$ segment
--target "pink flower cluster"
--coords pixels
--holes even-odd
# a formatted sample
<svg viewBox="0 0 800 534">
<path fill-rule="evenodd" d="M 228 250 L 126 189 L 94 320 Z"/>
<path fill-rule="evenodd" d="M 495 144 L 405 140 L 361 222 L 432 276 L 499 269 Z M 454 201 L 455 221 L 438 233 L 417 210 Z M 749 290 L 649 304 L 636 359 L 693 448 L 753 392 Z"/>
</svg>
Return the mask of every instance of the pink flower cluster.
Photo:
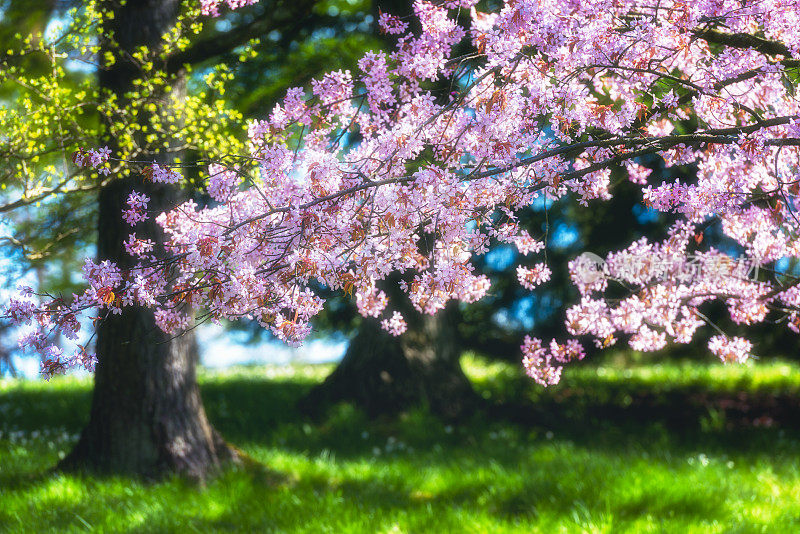
<svg viewBox="0 0 800 534">
<path fill-rule="evenodd" d="M 397 35 L 405 33 L 408 29 L 408 24 L 404 22 L 397 16 L 387 13 L 380 12 L 378 19 L 378 25 L 382 33 L 393 35 Z"/>
<path fill-rule="evenodd" d="M 200 0 L 202 14 L 210 16 L 219 16 L 219 9 L 220 5 L 225 4 L 231 9 L 235 9 L 249 5 L 255 4 L 259 0 Z"/>
<path fill-rule="evenodd" d="M 535 381 L 541 385 L 545 386 L 557 384 L 560 380 L 563 365 L 571 361 L 580 360 L 585 357 L 584 349 L 577 340 L 568 340 L 564 345 L 552 340 L 548 349 L 543 347 L 540 339 L 526 336 L 522 346 L 523 358 L 523 366 L 527 374 Z"/>
<path fill-rule="evenodd" d="M 402 335 L 407 329 L 407 324 L 403 317 L 399 312 L 395 311 L 389 319 L 384 319 L 381 323 L 381 327 L 392 335 L 397 336 Z"/>
<path fill-rule="evenodd" d="M 236 191 L 240 180 L 236 169 L 228 169 L 220 165 L 212 164 L 208 170 L 209 175 L 208 186 L 209 195 L 215 200 L 219 202 L 226 202 Z"/>
<path fill-rule="evenodd" d="M 74 367 L 81 367 L 93 373 L 96 360 L 94 354 L 87 352 L 85 346 L 76 344 L 76 349 L 69 355 L 52 343 L 52 333 L 59 332 L 69 340 L 76 340 L 81 326 L 73 308 L 60 299 L 52 299 L 44 307 L 32 301 L 35 296 L 31 288 L 24 287 L 20 289 L 20 299 L 11 298 L 6 308 L 6 315 L 15 324 L 22 327 L 32 327 L 32 329 L 24 328 L 18 340 L 19 347 L 24 351 L 38 354 L 41 359 L 41 373 L 46 379 Z"/>
<path fill-rule="evenodd" d="M 155 243 L 151 240 L 138 238 L 135 234 L 130 234 L 128 239 L 124 243 L 126 253 L 135 258 L 150 258 L 149 253 L 153 251 Z"/>
<path fill-rule="evenodd" d="M 751 357 L 752 343 L 740 337 L 729 338 L 725 336 L 719 335 L 711 338 L 708 345 L 711 352 L 718 356 L 723 363 L 744 363 Z"/>
<path fill-rule="evenodd" d="M 174 184 L 179 182 L 182 177 L 180 173 L 168 167 L 154 163 L 145 169 L 144 174 L 145 178 L 157 183 Z"/>
<path fill-rule="evenodd" d="M 357 308 L 360 314 L 365 317 L 379 317 L 388 303 L 388 299 L 384 292 L 379 290 L 373 286 L 357 293 L 356 298 L 356 302 Z"/>
<path fill-rule="evenodd" d="M 123 218 L 129 225 L 134 226 L 140 222 L 147 220 L 146 210 L 150 199 L 146 195 L 136 192 L 132 192 L 127 199 L 128 209 L 123 211 Z"/>
<path fill-rule="evenodd" d="M 111 153 L 110 149 L 106 145 L 106 147 L 95 149 L 79 150 L 73 154 L 72 161 L 79 167 L 87 167 L 97 169 L 100 174 L 108 175 L 110 173 L 110 169 L 104 165 L 108 160 Z"/>
<path fill-rule="evenodd" d="M 531 268 L 520 266 L 517 267 L 517 278 L 521 285 L 527 289 L 531 290 L 550 279 L 552 273 L 548 267 L 543 263 L 540 263 Z"/>
</svg>

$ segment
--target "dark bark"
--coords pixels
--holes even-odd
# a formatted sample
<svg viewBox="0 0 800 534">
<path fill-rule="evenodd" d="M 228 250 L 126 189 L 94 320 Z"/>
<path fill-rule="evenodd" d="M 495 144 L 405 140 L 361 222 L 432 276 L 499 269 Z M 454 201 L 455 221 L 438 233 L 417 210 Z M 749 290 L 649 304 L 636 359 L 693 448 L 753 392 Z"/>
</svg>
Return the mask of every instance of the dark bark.
<svg viewBox="0 0 800 534">
<path fill-rule="evenodd" d="M 343 359 L 331 375 L 321 384 L 313 389 L 300 405 L 306 412 L 315 413 L 335 402 L 350 401 L 364 409 L 370 416 L 391 415 L 415 406 L 425 406 L 433 413 L 447 419 L 456 419 L 468 414 L 478 405 L 479 399 L 460 366 L 460 347 L 457 342 L 456 328 L 458 317 L 457 310 L 449 308 L 434 316 L 405 314 L 410 326 L 409 330 L 398 338 L 383 331 L 375 320 L 365 319 L 349 346 Z"/>
<path fill-rule="evenodd" d="M 204 479 L 224 461 L 236 456 L 212 428 L 205 415 L 196 379 L 197 349 L 192 335 L 173 337 L 161 331 L 155 324 L 153 313 L 143 308 L 127 308 L 122 314 L 110 316 L 97 325 L 97 349 L 98 360 L 90 419 L 75 448 L 60 465 L 65 469 L 82 469 L 156 477 L 176 472 L 197 479 Z M 133 185 L 132 180 L 118 180 L 102 190 L 100 197 L 98 257 L 126 264 L 121 242 L 130 230 L 121 224 L 120 211 Z M 142 187 L 141 181 L 135 186 L 148 194 L 155 209 L 171 207 L 180 196 L 175 187 L 155 186 Z M 140 234 L 162 237 L 151 221 L 137 228 Z"/>
<path fill-rule="evenodd" d="M 98 323 L 96 350 L 98 358 L 90 419 L 75 448 L 58 467 L 65 469 L 79 469 L 153 477 L 176 473 L 203 480 L 223 462 L 237 456 L 212 428 L 204 411 L 196 379 L 197 351 L 193 336 L 170 337 L 156 326 L 153 312 L 133 306 Z M 101 70 L 99 81 L 102 87 L 122 101 L 138 72 L 134 64 L 125 60 L 125 52 L 130 52 L 140 45 L 158 46 L 160 37 L 175 21 L 179 5 L 177 0 L 129 0 L 124 6 L 114 3 L 115 17 L 104 33 L 112 32 L 120 48 L 104 42 L 121 57 L 112 68 Z M 122 243 L 132 231 L 121 218 L 128 194 L 135 189 L 151 197 L 149 208 L 156 213 L 175 206 L 182 197 L 178 187 L 152 184 L 136 176 L 113 181 L 99 192 L 98 258 L 111 260 L 123 267 L 132 265 Z M 154 240 L 159 250 L 165 238 L 153 219 L 136 226 L 136 235 Z M 182 80 L 177 77 L 172 90 L 181 90 Z M 152 157 L 166 163 L 164 158 L 153 152 Z M 113 148 L 113 138 L 107 142 Z"/>
</svg>

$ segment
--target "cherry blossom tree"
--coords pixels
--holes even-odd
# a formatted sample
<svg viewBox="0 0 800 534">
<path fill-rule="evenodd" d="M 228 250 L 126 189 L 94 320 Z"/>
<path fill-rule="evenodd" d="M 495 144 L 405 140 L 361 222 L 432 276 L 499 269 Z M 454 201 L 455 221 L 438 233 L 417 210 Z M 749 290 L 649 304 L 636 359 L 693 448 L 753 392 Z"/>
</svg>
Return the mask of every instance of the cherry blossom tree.
<svg viewBox="0 0 800 534">
<path fill-rule="evenodd" d="M 386 331 L 399 336 L 408 327 L 396 299 L 379 287 L 392 273 L 405 273 L 398 285 L 415 310 L 435 314 L 452 301 L 473 302 L 492 290 L 486 277 L 476 274 L 470 260 L 498 242 L 514 244 L 522 254 L 539 256 L 541 262 L 518 269 L 519 284 L 533 292 L 550 278 L 544 241 L 520 229 L 516 212 L 542 199 L 570 199 L 587 209 L 612 197 L 611 169 L 624 168 L 630 181 L 641 186 L 643 204 L 679 217 L 662 242 L 637 241 L 602 258 L 581 256 L 570 265 L 570 276 L 583 297 L 564 312 L 570 339 L 544 341 L 527 337 L 522 344 L 523 363 L 529 375 L 544 386 L 558 381 L 564 364 L 584 357 L 583 341 L 606 347 L 623 338 L 634 350 L 657 350 L 669 343 L 687 343 L 701 326 L 716 330 L 708 349 L 725 362 L 744 362 L 754 350 L 744 326 L 767 321 L 798 332 L 799 279 L 778 265 L 798 259 L 800 123 L 796 94 L 800 49 L 800 7 L 784 0 L 746 1 L 514 0 L 492 13 L 479 12 L 472 0 L 414 3 L 421 31 L 411 32 L 406 20 L 382 13 L 379 26 L 398 41 L 393 53 L 367 53 L 356 72 L 335 70 L 314 81 L 309 92 L 293 88 L 268 117 L 248 125 L 249 152 L 223 158 L 211 169 L 215 206 L 201 207 L 190 200 L 154 214 L 147 196 L 132 192 L 123 216 L 132 224 L 127 252 L 137 260 L 129 265 L 87 261 L 83 271 L 90 288 L 71 299 L 35 300 L 30 291 L 10 303 L 7 314 L 17 322 L 36 326 L 29 338 L 34 345 L 52 328 L 75 337 L 78 315 L 94 308 L 111 317 L 134 305 L 151 308 L 162 331 L 178 336 L 197 317 L 214 321 L 251 317 L 289 344 L 301 344 L 324 302 L 312 289 L 316 283 L 355 296 L 362 316 L 378 318 Z M 654 155 L 684 171 L 673 183 L 650 183 L 640 157 Z M 703 310 L 716 301 L 723 303 L 741 332 L 725 332 L 709 321 Z M 169 237 L 158 255 L 136 229 L 152 216 Z M 70 356 L 52 350 L 46 372 L 77 364 L 91 366 L 93 357 L 80 348 Z M 181 179 L 177 168 L 153 163 L 143 175 L 147 183 L 173 183 Z M 724 251 L 703 245 L 703 229 L 718 224 L 735 245 Z M 94 148 L 76 157 L 79 164 L 101 165 L 108 156 Z M 442 103 L 427 87 L 449 79 L 451 95 Z M 452 53 L 453 47 L 468 38 L 477 52 L 462 57 Z M 460 26 L 456 15 L 469 9 L 470 26 Z"/>
<path fill-rule="evenodd" d="M 60 268 L 79 256 L 78 273 L 88 244 L 97 244 L 97 262 L 110 260 L 124 269 L 136 261 L 125 250 L 131 229 L 120 215 L 132 190 L 147 198 L 150 210 L 172 209 L 191 190 L 196 197 L 210 185 L 208 175 L 186 165 L 199 159 L 214 161 L 227 154 L 244 154 L 246 134 L 239 117 L 253 113 L 254 101 L 266 110 L 276 87 L 286 91 L 284 61 L 301 70 L 318 51 L 290 52 L 295 45 L 309 43 L 313 32 L 323 29 L 334 34 L 327 54 L 343 58 L 364 47 L 363 4 L 347 4 L 348 14 L 332 17 L 312 2 L 265 1 L 242 12 L 220 9 L 224 21 L 210 19 L 196 0 L 102 0 L 82 2 L 13 2 L 4 7 L 0 37 L 4 44 L 0 59 L 0 155 L 0 206 L 7 257 L 14 253 L 14 272 L 46 265 L 49 278 L 36 287 L 42 292 L 83 286 L 70 270 Z M 204 412 L 195 375 L 197 355 L 191 334 L 175 337 L 156 328 L 153 310 L 129 306 L 121 313 L 95 323 L 90 342 L 97 356 L 90 419 L 73 451 L 58 464 L 61 469 L 86 469 L 154 476 L 175 472 L 201 478 L 234 453 L 210 426 Z M 182 184 L 143 183 L 140 177 L 143 165 L 134 161 L 185 166 Z M 161 252 L 164 232 L 152 218 L 138 223 L 137 236 Z M 46 338 L 23 336 L 20 349 L 34 352 L 59 337 L 58 331 Z M 269 71 L 273 78 L 241 98 L 241 89 L 252 84 L 253 70 Z M 50 350 L 41 353 L 53 371 L 61 368 Z M 5 268 L 8 286 L 15 287 L 14 274 Z M 345 29 L 356 25 L 362 29 L 340 38 Z M 81 146 L 106 146 L 110 149 L 78 150 Z M 278 32 L 280 40 L 258 38 Z M 63 279 L 49 280 L 58 272 L 65 272 Z"/>
</svg>

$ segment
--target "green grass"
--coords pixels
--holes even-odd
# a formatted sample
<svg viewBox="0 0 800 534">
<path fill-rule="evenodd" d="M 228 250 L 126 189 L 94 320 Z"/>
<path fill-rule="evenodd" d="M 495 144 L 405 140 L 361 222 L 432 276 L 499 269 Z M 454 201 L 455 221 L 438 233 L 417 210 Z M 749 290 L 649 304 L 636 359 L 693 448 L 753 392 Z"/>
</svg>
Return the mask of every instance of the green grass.
<svg viewBox="0 0 800 534">
<path fill-rule="evenodd" d="M 0 531 L 17 532 L 406 532 L 800 532 L 800 431 L 786 412 L 800 397 L 800 366 L 774 362 L 742 368 L 685 363 L 617 369 L 612 367 L 579 367 L 569 370 L 560 386 L 544 392 L 520 377 L 515 367 L 465 358 L 465 367 L 484 397 L 500 401 L 527 401 L 491 415 L 482 413 L 459 425 L 450 426 L 419 410 L 395 420 L 370 420 L 350 406 L 336 406 L 319 422 L 303 419 L 293 408 L 294 402 L 329 371 L 331 367 L 256 368 L 201 375 L 202 389 L 209 416 L 223 435 L 269 469 L 229 469 L 203 487 L 178 479 L 150 483 L 119 477 L 104 478 L 57 475 L 48 471 L 75 441 L 88 412 L 91 381 L 69 378 L 43 382 L 0 381 Z M 529 417 L 535 424 L 511 423 Z"/>
</svg>

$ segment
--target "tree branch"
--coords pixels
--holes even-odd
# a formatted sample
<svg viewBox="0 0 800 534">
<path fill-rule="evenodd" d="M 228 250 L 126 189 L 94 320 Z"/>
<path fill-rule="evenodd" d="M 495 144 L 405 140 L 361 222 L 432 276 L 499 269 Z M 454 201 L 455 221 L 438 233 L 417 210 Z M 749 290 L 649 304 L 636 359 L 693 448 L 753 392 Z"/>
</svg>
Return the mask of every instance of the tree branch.
<svg viewBox="0 0 800 534">
<path fill-rule="evenodd" d="M 772 41 L 753 35 L 745 33 L 728 33 L 713 29 L 707 29 L 695 33 L 696 36 L 710 43 L 719 44 L 741 49 L 752 49 L 764 54 L 773 55 L 783 55 L 788 57 L 792 56 L 791 52 L 785 44 L 778 41 Z"/>
<path fill-rule="evenodd" d="M 226 32 L 220 32 L 209 38 L 199 41 L 183 50 L 168 56 L 166 60 L 166 71 L 171 74 L 178 71 L 185 65 L 194 65 L 229 52 L 255 38 L 267 35 L 272 31 L 293 23 L 300 23 L 312 15 L 313 2 L 306 0 L 300 0 L 289 5 L 273 6 L 271 12 L 263 14 L 250 22 Z M 285 9 L 276 9 L 281 6 Z"/>
</svg>

